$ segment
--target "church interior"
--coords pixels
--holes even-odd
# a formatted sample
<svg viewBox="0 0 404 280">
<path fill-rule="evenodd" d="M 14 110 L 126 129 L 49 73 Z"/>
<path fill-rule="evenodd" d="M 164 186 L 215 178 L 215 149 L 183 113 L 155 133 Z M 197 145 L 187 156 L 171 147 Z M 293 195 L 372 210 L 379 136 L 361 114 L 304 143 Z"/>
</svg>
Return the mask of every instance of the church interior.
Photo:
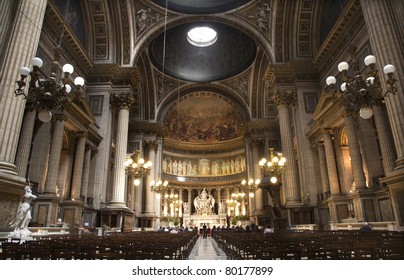
<svg viewBox="0 0 404 280">
<path fill-rule="evenodd" d="M 189 259 L 199 241 L 207 239 L 228 259 L 404 259 L 404 67 L 404 2 L 399 0 L 99 0 L 5 0 L 0 3 L 0 153 L 0 259 Z M 109 248 L 102 253 L 100 242 Z"/>
</svg>

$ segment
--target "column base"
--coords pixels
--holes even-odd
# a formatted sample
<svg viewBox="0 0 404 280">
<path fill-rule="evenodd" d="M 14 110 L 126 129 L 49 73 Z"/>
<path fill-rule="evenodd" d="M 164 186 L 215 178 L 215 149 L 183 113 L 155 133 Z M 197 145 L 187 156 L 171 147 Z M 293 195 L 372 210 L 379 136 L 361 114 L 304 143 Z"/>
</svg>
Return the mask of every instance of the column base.
<svg viewBox="0 0 404 280">
<path fill-rule="evenodd" d="M 404 169 L 400 169 L 391 173 L 385 177 L 380 179 L 380 181 L 383 185 L 387 186 L 387 190 L 389 194 L 393 210 L 394 218 L 399 230 L 404 230 L 404 210 L 403 212 L 404 206 Z"/>
<path fill-rule="evenodd" d="M 71 225 L 74 229 L 70 230 L 73 231 L 78 230 L 78 229 L 81 225 L 82 217 L 82 213 L 84 206 L 85 206 L 83 202 L 79 201 L 66 201 L 60 204 L 61 209 L 60 214 L 61 218 L 63 222 Z"/>
<path fill-rule="evenodd" d="M 15 165 L 9 162 L 1 161 L 0 162 L 0 173 L 4 172 L 5 173 L 14 174 L 12 175 L 17 175 L 17 169 Z"/>
<path fill-rule="evenodd" d="M 19 176 L 11 173 L 7 173 L 0 171 L 0 213 L 11 213 L 8 215 L 0 215 L 0 232 L 9 231 L 9 223 L 15 216 L 18 210 L 22 197 L 24 193 L 24 188 L 26 184 L 25 178 Z"/>
<path fill-rule="evenodd" d="M 32 221 L 37 224 L 37 226 L 49 227 L 56 224 L 58 217 L 60 197 L 55 194 L 42 194 L 35 200 L 35 204 L 33 208 L 33 217 Z"/>
<path fill-rule="evenodd" d="M 336 223 L 340 222 L 345 219 L 353 218 L 353 213 L 350 213 L 349 209 L 350 209 L 351 200 L 350 198 L 345 195 L 339 194 L 332 194 L 326 201 L 328 205 L 329 209 L 330 217 L 330 223 Z"/>
</svg>

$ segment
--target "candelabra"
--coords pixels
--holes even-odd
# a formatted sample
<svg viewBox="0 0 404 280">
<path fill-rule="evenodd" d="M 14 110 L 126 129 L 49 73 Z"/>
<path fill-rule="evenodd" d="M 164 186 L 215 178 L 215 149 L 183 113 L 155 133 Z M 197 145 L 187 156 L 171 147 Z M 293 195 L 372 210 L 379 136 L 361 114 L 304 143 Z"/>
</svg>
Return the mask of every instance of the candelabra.
<svg viewBox="0 0 404 280">
<path fill-rule="evenodd" d="M 153 179 L 151 182 L 151 191 L 156 193 L 156 197 L 159 198 L 161 197 L 161 193 L 168 190 L 168 181 L 165 180 L 164 183 L 160 178 L 156 183 Z"/>
<path fill-rule="evenodd" d="M 255 180 L 251 178 L 247 180 L 245 179 L 243 179 L 241 183 L 243 190 L 244 188 L 247 192 L 248 191 L 250 199 L 251 198 L 255 197 L 254 196 L 255 191 L 257 190 L 259 185 L 261 181 L 262 180 L 258 179 Z"/>
<path fill-rule="evenodd" d="M 327 85 L 325 90 L 333 95 L 334 102 L 339 101 L 344 105 L 347 111 L 359 112 L 359 114 L 362 118 L 367 119 L 371 118 L 373 114 L 372 104 L 377 104 L 383 102 L 385 96 L 386 96 L 390 93 L 395 94 L 397 90 L 395 83 L 396 80 L 393 75 L 395 71 L 395 67 L 390 64 L 386 65 L 383 70 L 388 77 L 386 81 L 387 87 L 387 91 L 383 92 L 379 76 L 378 71 L 375 67 L 376 59 L 373 55 L 366 56 L 364 60 L 365 67 L 361 70 L 357 57 L 357 46 L 350 46 L 349 51 L 352 60 L 353 76 L 348 75 L 349 65 L 347 62 L 342 62 L 338 64 L 338 69 L 342 76 L 342 83 L 339 90 L 336 85 L 337 81 L 334 76 L 329 76 L 326 80 Z"/>
<path fill-rule="evenodd" d="M 124 164 L 125 166 L 125 170 L 129 177 L 134 178 L 134 183 L 137 187 L 140 183 L 140 179 L 145 176 L 150 174 L 152 163 L 151 161 L 145 162 L 145 160 L 144 159 L 140 157 L 140 150 L 137 150 L 136 153 L 126 160 Z"/>
<path fill-rule="evenodd" d="M 54 50 L 54 56 L 49 77 L 41 70 L 43 63 L 42 59 L 38 57 L 34 57 L 31 62 L 33 66 L 32 70 L 27 67 L 21 67 L 19 70 L 20 80 L 16 81 L 18 87 L 15 91 L 15 96 L 22 96 L 26 99 L 28 104 L 32 105 L 38 112 L 38 118 L 43 122 L 47 122 L 51 119 L 52 115 L 51 111 L 63 111 L 72 101 L 80 96 L 81 92 L 81 88 L 84 84 L 84 79 L 81 77 L 74 78 L 75 90 L 71 93 L 72 88 L 70 84 L 70 75 L 74 72 L 74 67 L 70 64 L 66 64 L 62 67 L 63 75 L 59 82 L 57 79 L 60 68 L 58 62 L 62 51 L 61 47 L 56 47 Z M 27 84 L 25 80 L 29 75 L 30 77 L 28 92 L 26 93 L 25 88 Z"/>
<path fill-rule="evenodd" d="M 270 157 L 268 161 L 266 158 L 262 158 L 259 162 L 259 165 L 264 175 L 270 177 L 270 179 L 271 183 L 276 184 L 284 169 L 286 160 L 280 153 L 275 153 L 273 148 L 270 148 Z"/>
</svg>

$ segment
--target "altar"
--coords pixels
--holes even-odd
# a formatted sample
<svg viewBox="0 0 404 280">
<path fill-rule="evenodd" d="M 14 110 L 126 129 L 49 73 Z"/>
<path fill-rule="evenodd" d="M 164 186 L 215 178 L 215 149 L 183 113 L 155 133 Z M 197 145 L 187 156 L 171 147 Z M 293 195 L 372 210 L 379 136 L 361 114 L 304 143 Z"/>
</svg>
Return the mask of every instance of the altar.
<svg viewBox="0 0 404 280">
<path fill-rule="evenodd" d="M 183 217 L 183 225 L 188 228 L 192 227 L 196 227 L 201 228 L 205 223 L 208 228 L 212 228 L 214 226 L 219 227 L 228 225 L 227 224 L 227 218 L 226 214 L 222 214 L 200 215 L 196 215 L 184 214 Z"/>
</svg>

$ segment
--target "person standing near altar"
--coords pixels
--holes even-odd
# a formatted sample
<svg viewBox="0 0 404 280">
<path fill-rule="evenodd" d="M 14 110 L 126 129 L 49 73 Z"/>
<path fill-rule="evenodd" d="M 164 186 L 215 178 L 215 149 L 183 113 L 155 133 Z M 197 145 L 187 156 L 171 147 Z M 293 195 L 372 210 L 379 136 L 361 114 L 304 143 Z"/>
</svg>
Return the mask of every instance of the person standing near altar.
<svg viewBox="0 0 404 280">
<path fill-rule="evenodd" d="M 207 227 L 205 223 L 204 222 L 203 229 L 203 239 L 206 239 L 207 237 Z"/>
</svg>

